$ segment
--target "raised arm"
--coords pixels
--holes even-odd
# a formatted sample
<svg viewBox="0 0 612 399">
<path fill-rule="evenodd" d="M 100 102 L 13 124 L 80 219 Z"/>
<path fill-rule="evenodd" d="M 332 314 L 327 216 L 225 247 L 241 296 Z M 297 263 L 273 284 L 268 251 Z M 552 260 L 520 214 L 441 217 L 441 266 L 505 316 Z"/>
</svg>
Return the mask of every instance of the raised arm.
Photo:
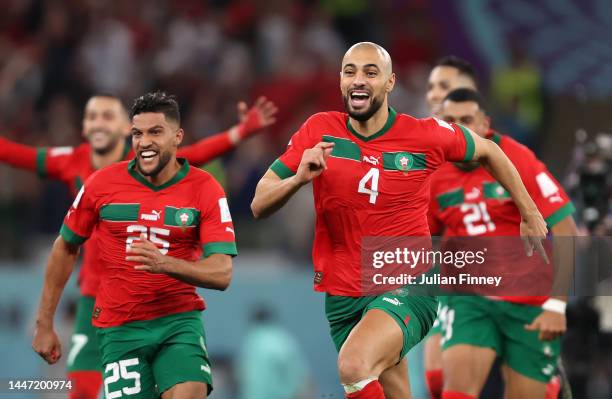
<svg viewBox="0 0 612 399">
<path fill-rule="evenodd" d="M 46 270 L 42 294 L 38 310 L 36 321 L 36 327 L 32 344 L 34 351 L 40 355 L 47 363 L 52 364 L 57 362 L 61 356 L 61 345 L 57 335 L 54 329 L 54 318 L 57 306 L 74 266 L 78 255 L 79 247 L 67 242 L 60 236 L 55 241 L 48 262 Z"/>
<path fill-rule="evenodd" d="M 48 149 L 43 147 L 36 147 L 20 144 L 0 136 L 0 162 L 5 163 L 16 168 L 28 170 L 36 173 L 41 177 L 46 177 L 58 180 L 62 180 L 62 172 L 64 168 L 69 162 L 70 157 L 74 149 L 71 147 L 57 147 Z"/>
<path fill-rule="evenodd" d="M 245 102 L 238 103 L 239 124 L 232 127 L 228 130 L 203 139 L 191 145 L 180 148 L 177 155 L 180 157 L 187 158 L 190 163 L 194 165 L 202 165 L 222 155 L 231 150 L 244 139 L 275 123 L 275 115 L 278 110 L 275 104 L 264 97 L 259 97 L 249 110 Z"/>
<path fill-rule="evenodd" d="M 261 218 L 269 216 L 278 210 L 304 185 L 310 182 L 321 174 L 326 168 L 326 161 L 333 149 L 334 143 L 321 142 L 310 149 L 304 150 L 301 161 L 295 174 L 282 180 L 278 174 L 271 169 L 268 170 L 259 182 L 256 188 L 255 195 L 251 204 L 251 209 L 255 218 Z"/>
<path fill-rule="evenodd" d="M 510 194 L 521 215 L 521 235 L 524 239 L 528 256 L 532 256 L 534 247 L 541 255 L 548 262 L 547 256 L 541 242 L 546 237 L 547 231 L 546 223 L 533 200 L 525 187 L 517 170 L 513 164 L 495 142 L 481 137 L 472 132 L 470 132 L 475 144 L 474 153 L 474 159 L 477 159 L 488 171 Z"/>
</svg>

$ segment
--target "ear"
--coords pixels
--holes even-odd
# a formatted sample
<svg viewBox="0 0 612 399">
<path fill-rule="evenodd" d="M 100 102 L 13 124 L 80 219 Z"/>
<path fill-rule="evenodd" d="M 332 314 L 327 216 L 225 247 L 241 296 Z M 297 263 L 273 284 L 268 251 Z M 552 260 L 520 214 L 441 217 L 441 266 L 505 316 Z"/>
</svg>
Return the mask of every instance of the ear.
<svg viewBox="0 0 612 399">
<path fill-rule="evenodd" d="M 393 90 L 395 83 L 396 78 L 395 73 L 391 73 L 386 83 L 385 88 L 386 93 L 389 93 Z"/>
<path fill-rule="evenodd" d="M 487 116 L 486 115 L 483 119 L 483 125 L 487 132 L 490 128 L 491 124 L 491 118 Z"/>
<path fill-rule="evenodd" d="M 181 128 L 175 132 L 175 144 L 177 147 L 182 143 L 184 136 L 184 130 Z"/>
</svg>

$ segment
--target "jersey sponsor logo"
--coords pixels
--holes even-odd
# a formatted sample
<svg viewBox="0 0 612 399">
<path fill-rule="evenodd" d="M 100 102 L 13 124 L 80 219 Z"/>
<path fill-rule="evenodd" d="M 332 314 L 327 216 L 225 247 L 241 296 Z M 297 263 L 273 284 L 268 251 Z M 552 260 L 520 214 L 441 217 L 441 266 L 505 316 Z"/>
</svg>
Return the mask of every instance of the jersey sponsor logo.
<svg viewBox="0 0 612 399">
<path fill-rule="evenodd" d="M 379 165 L 380 161 L 380 158 L 372 155 L 373 156 L 365 156 L 364 154 L 363 159 L 363 161 L 371 164 L 375 166 Z"/>
<path fill-rule="evenodd" d="M 397 306 L 404 304 L 397 299 L 398 298 L 393 298 L 383 297 L 383 301 L 385 301 L 390 303 L 396 306 Z"/>
<path fill-rule="evenodd" d="M 451 125 L 447 122 L 445 121 L 434 117 L 433 119 L 438 123 L 438 125 L 447 129 L 454 133 L 455 133 L 455 131 Z"/>
<path fill-rule="evenodd" d="M 161 217 L 161 211 L 152 210 L 150 214 L 142 214 L 141 217 L 142 220 L 154 221 L 158 221 Z"/>
<path fill-rule="evenodd" d="M 64 147 L 55 147 L 50 149 L 49 152 L 49 156 L 53 157 L 58 156 L 64 155 L 68 155 L 73 153 L 74 149 L 73 147 L 66 146 Z"/>
<path fill-rule="evenodd" d="M 477 199 L 480 195 L 480 191 L 478 188 L 474 187 L 473 187 L 471 191 L 467 193 L 465 193 L 465 199 L 468 200 L 473 200 Z"/>
<path fill-rule="evenodd" d="M 223 197 L 218 200 L 218 202 L 220 210 L 221 223 L 231 222 L 232 220 L 227 200 L 227 198 Z"/>
<path fill-rule="evenodd" d="M 411 169 L 413 165 L 414 161 L 412 154 L 404 152 L 401 152 L 396 154 L 394 162 L 397 169 L 401 171 L 406 171 Z"/>
</svg>

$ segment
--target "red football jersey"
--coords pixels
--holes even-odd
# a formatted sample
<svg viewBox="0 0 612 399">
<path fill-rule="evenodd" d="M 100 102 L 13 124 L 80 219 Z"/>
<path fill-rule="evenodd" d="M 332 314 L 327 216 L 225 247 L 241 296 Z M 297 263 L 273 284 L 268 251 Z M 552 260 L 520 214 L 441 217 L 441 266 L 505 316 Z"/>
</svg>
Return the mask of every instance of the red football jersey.
<svg viewBox="0 0 612 399">
<path fill-rule="evenodd" d="M 520 235 L 521 216 L 507 191 L 480 165 L 470 170 L 463 169 L 449 162 L 443 166 L 432 175 L 431 182 L 432 199 L 429 210 L 429 221 L 432 234 L 439 235 L 465 237 L 469 236 L 492 237 L 515 237 Z M 509 137 L 492 132 L 488 137 L 496 142 L 516 167 L 527 190 L 550 228 L 576 210 L 567 195 L 545 166 L 528 148 Z M 541 304 L 546 298 L 542 296 L 523 297 L 509 296 L 500 298 L 519 303 Z"/>
<path fill-rule="evenodd" d="M 143 232 L 164 254 L 193 262 L 201 257 L 216 253 L 236 255 L 234 233 L 229 210 L 223 189 L 208 173 L 189 166 L 186 160 L 182 160 L 183 164 L 176 176 L 161 186 L 153 186 L 135 170 L 135 161 L 119 163 L 100 170 L 90 177 L 81 189 L 65 218 L 60 235 L 71 244 L 81 244 L 95 231 L 100 245 L 97 253 L 100 275 L 100 285 L 97 292 L 92 324 L 99 327 L 117 326 L 132 321 L 152 319 L 179 312 L 204 309 L 204 301 L 196 294 L 195 287 L 163 274 L 154 274 L 134 269 L 135 263 L 126 261 L 126 250 Z"/>
<path fill-rule="evenodd" d="M 270 167 L 280 178 L 286 178 L 296 173 L 304 151 L 323 141 L 336 143 L 327 162 L 328 169 L 312 182 L 316 214 L 316 228 L 313 249 L 313 260 L 315 272 L 315 290 L 335 295 L 362 296 L 361 284 L 361 257 L 362 239 L 372 237 L 429 236 L 427 213 L 429 201 L 429 175 L 447 161 L 460 161 L 473 159 L 474 143 L 468 131 L 461 127 L 434 118 L 418 119 L 396 112 L 390 107 L 388 121 L 380 131 L 366 138 L 353 130 L 347 113 L 333 112 L 319 113 L 309 118 L 293 136 L 285 153 Z"/>
<path fill-rule="evenodd" d="M 75 147 L 58 147 L 34 149 L 0 138 L 0 144 L 6 148 L 0 154 L 0 159 L 16 166 L 35 169 L 40 177 L 48 177 L 63 182 L 75 197 L 84 181 L 96 171 L 93 166 L 91 160 L 92 149 L 88 142 Z M 203 139 L 191 145 L 185 146 L 179 149 L 177 156 L 185 158 L 194 165 L 202 165 L 234 147 L 226 133 Z M 95 232 L 84 245 L 84 252 L 78 281 L 81 295 L 96 297 L 100 272 L 97 257 L 98 244 Z M 135 156 L 130 146 L 126 144 L 122 160 L 129 160 Z"/>
</svg>

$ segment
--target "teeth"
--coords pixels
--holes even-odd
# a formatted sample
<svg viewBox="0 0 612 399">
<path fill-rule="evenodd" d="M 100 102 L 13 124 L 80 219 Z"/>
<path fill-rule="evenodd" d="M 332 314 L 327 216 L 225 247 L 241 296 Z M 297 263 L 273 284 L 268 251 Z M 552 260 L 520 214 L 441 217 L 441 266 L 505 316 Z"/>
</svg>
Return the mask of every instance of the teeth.
<svg viewBox="0 0 612 399">
<path fill-rule="evenodd" d="M 143 151 L 142 153 L 141 151 L 141 156 L 146 158 L 148 157 L 152 157 L 156 155 L 156 152 L 152 151 Z"/>
<path fill-rule="evenodd" d="M 359 99 L 369 98 L 369 95 L 366 93 L 352 93 L 351 96 L 353 98 L 361 98 Z"/>
</svg>

